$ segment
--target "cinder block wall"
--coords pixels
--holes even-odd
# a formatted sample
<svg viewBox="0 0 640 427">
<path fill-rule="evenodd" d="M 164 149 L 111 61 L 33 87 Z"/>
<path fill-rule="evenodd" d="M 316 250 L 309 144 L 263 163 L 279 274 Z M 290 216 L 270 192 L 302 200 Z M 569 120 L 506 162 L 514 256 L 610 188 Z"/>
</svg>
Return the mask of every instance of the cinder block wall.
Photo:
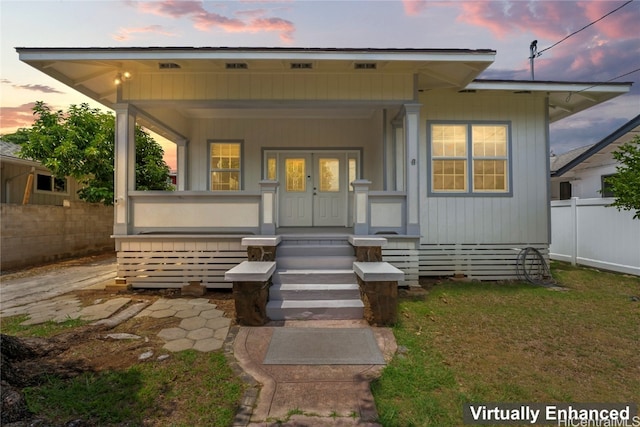
<svg viewBox="0 0 640 427">
<path fill-rule="evenodd" d="M 113 208 L 97 204 L 89 204 L 81 202 L 71 202 L 70 206 L 0 204 L 0 241 L 0 270 L 5 271 L 50 262 L 62 259 L 99 253 L 114 251 L 114 242 L 111 236 L 113 229 Z"/>
</svg>

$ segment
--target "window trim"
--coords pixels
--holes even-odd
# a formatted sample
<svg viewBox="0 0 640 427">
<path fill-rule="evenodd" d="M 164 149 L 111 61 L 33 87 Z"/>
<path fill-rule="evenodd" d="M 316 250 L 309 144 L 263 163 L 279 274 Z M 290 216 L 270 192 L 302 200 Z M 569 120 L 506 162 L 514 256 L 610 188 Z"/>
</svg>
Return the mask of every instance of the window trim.
<svg viewBox="0 0 640 427">
<path fill-rule="evenodd" d="M 39 194 L 57 195 L 64 196 L 69 196 L 69 180 L 67 177 L 61 178 L 57 178 L 53 176 L 53 174 L 48 171 L 44 171 L 36 170 L 34 175 L 33 184 L 33 192 Z M 38 175 L 46 176 L 50 178 L 52 187 L 51 190 L 46 190 L 38 189 Z M 65 182 L 65 191 L 55 191 L 55 179 L 63 179 Z"/>
<path fill-rule="evenodd" d="M 207 140 L 207 156 L 208 169 L 207 182 L 207 190 L 215 192 L 226 193 L 238 192 L 244 190 L 244 150 L 244 140 L 228 139 L 211 139 Z M 240 156 L 239 179 L 240 181 L 238 190 L 211 190 L 211 176 L 214 171 L 211 160 L 211 152 L 213 144 L 240 144 Z M 236 169 L 218 169 L 221 171 L 233 171 Z"/>
<path fill-rule="evenodd" d="M 427 166 L 428 170 L 427 177 L 427 195 L 430 197 L 513 197 L 513 178 L 512 125 L 512 121 L 488 120 L 427 120 Z M 464 125 L 467 127 L 466 168 L 466 191 L 433 191 L 433 176 L 432 125 Z M 507 128 L 506 164 L 507 178 L 507 191 L 495 192 L 497 191 L 473 191 L 473 161 L 478 159 L 473 156 L 472 125 L 498 126 L 503 125 Z M 488 160 L 496 160 L 493 158 L 488 158 Z"/>
</svg>

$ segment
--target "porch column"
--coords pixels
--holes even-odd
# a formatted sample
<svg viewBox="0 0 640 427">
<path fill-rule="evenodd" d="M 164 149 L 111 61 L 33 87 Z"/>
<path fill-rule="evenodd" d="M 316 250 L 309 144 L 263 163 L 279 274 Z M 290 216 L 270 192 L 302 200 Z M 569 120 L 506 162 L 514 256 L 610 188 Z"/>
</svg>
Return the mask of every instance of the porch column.
<svg viewBox="0 0 640 427">
<path fill-rule="evenodd" d="M 188 140 L 183 139 L 178 141 L 177 142 L 177 191 L 183 191 L 187 188 L 186 184 L 187 170 L 187 150 Z"/>
<path fill-rule="evenodd" d="M 262 218 L 260 226 L 262 235 L 275 235 L 276 223 L 275 221 L 277 213 L 276 209 L 277 205 L 276 200 L 276 191 L 279 184 L 277 181 L 265 180 L 259 182 L 261 189 L 261 205 L 262 211 L 261 216 Z"/>
<path fill-rule="evenodd" d="M 392 123 L 394 135 L 394 150 L 395 158 L 394 156 L 395 178 L 395 185 L 394 189 L 397 191 L 404 191 L 405 171 L 405 163 L 406 159 L 404 149 L 405 140 L 404 135 L 403 121 L 399 119 L 394 119 Z"/>
<path fill-rule="evenodd" d="M 368 198 L 369 188 L 372 183 L 371 181 L 362 179 L 353 181 L 352 185 L 354 189 L 354 234 L 359 235 L 369 235 L 369 205 Z"/>
<path fill-rule="evenodd" d="M 129 226 L 130 222 L 129 213 L 129 203 L 128 196 L 129 192 L 135 190 L 135 131 L 136 117 L 133 108 L 128 104 L 115 104 L 116 120 L 114 156 L 114 203 L 115 207 L 114 218 L 114 235 L 125 235 L 129 234 Z"/>
<path fill-rule="evenodd" d="M 407 220 L 406 235 L 420 235 L 419 216 L 419 180 L 418 157 L 420 118 L 420 110 L 421 104 L 404 104 L 405 114 L 405 130 L 406 178 L 405 184 Z"/>
</svg>

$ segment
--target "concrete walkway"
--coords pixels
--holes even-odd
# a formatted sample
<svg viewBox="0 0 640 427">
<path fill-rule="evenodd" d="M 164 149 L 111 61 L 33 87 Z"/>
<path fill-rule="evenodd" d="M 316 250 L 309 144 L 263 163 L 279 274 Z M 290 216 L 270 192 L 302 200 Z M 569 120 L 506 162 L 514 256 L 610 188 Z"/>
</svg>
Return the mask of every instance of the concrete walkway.
<svg viewBox="0 0 640 427">
<path fill-rule="evenodd" d="M 106 256 L 88 257 L 20 271 L 15 273 L 0 276 L 0 315 L 10 315 L 8 309 L 15 307 L 25 306 L 37 302 L 46 301 L 75 290 L 84 289 L 96 286 L 104 288 L 104 284 L 116 278 L 116 259 L 114 254 L 113 256 Z"/>
<path fill-rule="evenodd" d="M 243 327 L 237 328 L 232 350 L 241 368 L 255 380 L 257 386 L 248 392 L 234 425 L 263 426 L 376 426 L 377 413 L 369 385 L 371 381 L 379 376 L 383 367 L 379 365 L 267 365 L 263 364 L 274 329 L 282 327 L 311 328 L 369 328 L 364 320 L 343 320 L 339 321 L 298 321 L 274 322 L 264 327 Z M 378 345 L 387 363 L 391 360 L 397 349 L 395 339 L 391 330 L 387 328 L 372 328 Z"/>
</svg>

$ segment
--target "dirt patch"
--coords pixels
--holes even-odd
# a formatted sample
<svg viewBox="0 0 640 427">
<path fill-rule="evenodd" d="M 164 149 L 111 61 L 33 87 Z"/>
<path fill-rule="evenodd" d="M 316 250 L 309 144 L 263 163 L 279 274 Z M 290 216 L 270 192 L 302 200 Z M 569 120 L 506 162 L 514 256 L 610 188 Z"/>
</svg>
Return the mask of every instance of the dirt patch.
<svg viewBox="0 0 640 427">
<path fill-rule="evenodd" d="M 159 356 L 172 354 L 162 348 L 165 342 L 157 336 L 162 329 L 174 327 L 180 323 L 181 319 L 175 317 L 159 318 L 144 316 L 140 318 L 135 316 L 110 329 L 100 326 L 88 325 L 80 326 L 48 338 L 22 338 L 28 347 L 28 354 L 16 357 L 9 361 L 13 377 L 8 378 L 5 363 L 7 359 L 3 351 L 3 378 L 19 389 L 26 386 L 37 385 L 50 376 L 69 378 L 88 372 L 99 372 L 112 370 L 123 371 L 142 362 L 141 355 L 151 353 L 149 360 L 156 360 Z M 151 304 L 161 298 L 170 299 L 183 298 L 174 290 L 144 290 L 124 291 L 115 293 L 103 290 L 87 289 L 70 293 L 78 298 L 84 307 L 121 297 L 131 298 L 129 305 L 144 302 Z M 201 298 L 206 298 L 235 323 L 235 305 L 231 291 L 209 291 Z M 140 339 L 114 339 L 107 336 L 116 333 L 135 334 Z"/>
</svg>

